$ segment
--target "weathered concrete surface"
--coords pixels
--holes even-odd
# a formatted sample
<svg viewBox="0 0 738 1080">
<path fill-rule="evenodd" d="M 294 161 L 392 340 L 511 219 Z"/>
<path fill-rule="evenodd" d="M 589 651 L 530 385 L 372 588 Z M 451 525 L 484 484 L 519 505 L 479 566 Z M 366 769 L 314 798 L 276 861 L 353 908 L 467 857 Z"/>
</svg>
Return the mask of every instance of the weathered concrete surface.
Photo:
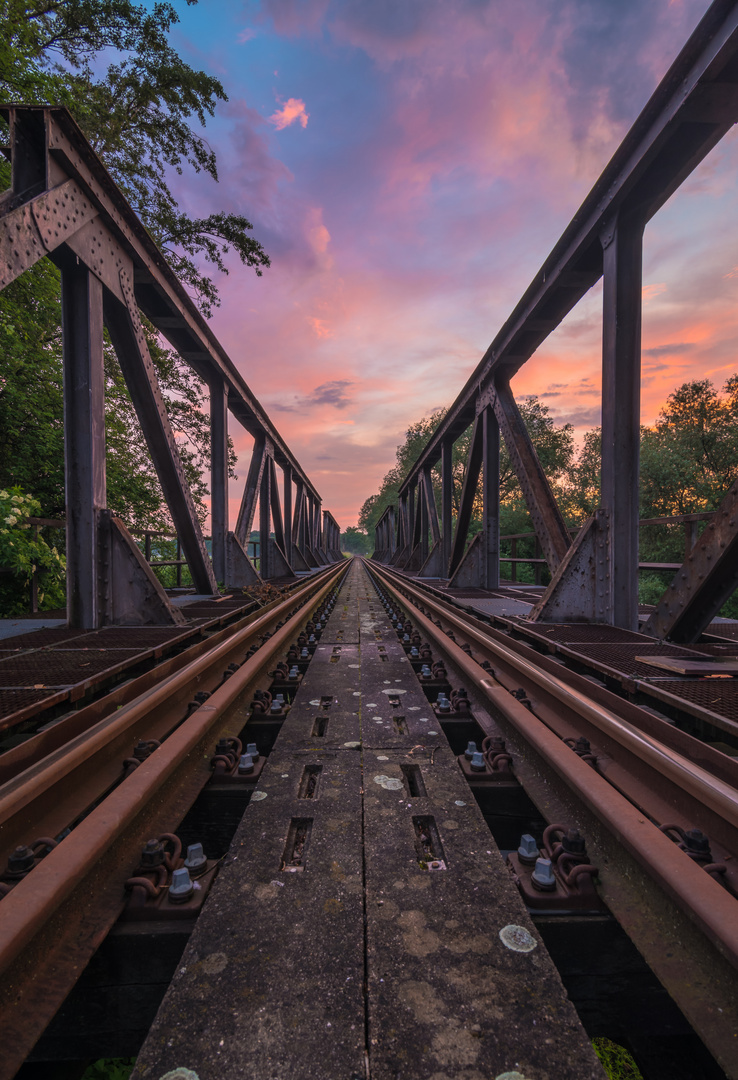
<svg viewBox="0 0 738 1080">
<path fill-rule="evenodd" d="M 244 1077 L 272 1080 L 498 1080 L 601 1080 L 603 1073 L 512 883 L 447 743 L 364 571 L 355 566 L 350 573 L 257 787 L 263 797 L 252 801 L 138 1062 L 133 1080 L 158 1080 L 179 1067 L 192 1070 L 198 1080 Z M 311 822 L 301 871 L 281 868 L 296 822 Z M 320 715 L 329 717 L 324 735 L 316 739 L 313 726 Z M 195 1080 L 191 1074 L 175 1072 L 169 1080 Z M 447 869 L 426 868 L 441 858 Z"/>
</svg>

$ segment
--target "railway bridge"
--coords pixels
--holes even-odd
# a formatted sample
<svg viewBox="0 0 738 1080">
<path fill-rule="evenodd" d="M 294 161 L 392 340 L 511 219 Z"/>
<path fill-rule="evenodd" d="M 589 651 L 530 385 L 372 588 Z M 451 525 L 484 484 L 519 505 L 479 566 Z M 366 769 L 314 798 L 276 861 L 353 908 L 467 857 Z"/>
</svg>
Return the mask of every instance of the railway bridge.
<svg viewBox="0 0 738 1080">
<path fill-rule="evenodd" d="M 638 606 L 638 476 L 642 238 L 645 226 L 738 119 L 738 4 L 715 0 L 431 438 L 378 525 L 372 559 L 343 558 L 339 525 L 272 422 L 64 108 L 6 106 L 12 181 L 0 204 L 0 288 L 46 257 L 61 269 L 63 315 L 67 586 L 66 618 L 0 627 L 0 1079 L 78 1080 L 98 1058 L 136 1058 L 133 1080 L 199 1080 L 253 1076 L 302 1080 L 588 1080 L 605 1075 L 598 1053 L 621 1053 L 620 1073 L 652 1080 L 738 1077 L 738 624 L 719 615 L 738 583 L 738 483 L 715 514 L 685 519 L 685 556 L 656 606 Z M 601 508 L 571 537 L 516 406 L 509 381 L 598 279 L 603 279 Z M 179 588 L 165 590 L 157 573 L 157 544 L 135 538 L 106 498 L 103 355 L 105 330 L 117 355 L 176 533 Z M 144 317 L 208 386 L 211 436 L 211 537 L 204 536 L 147 346 Z M 503 438 L 535 527 L 537 584 L 516 583 L 517 558 L 499 555 L 499 458 Z M 235 421 L 255 441 L 235 526 L 229 521 L 228 434 Z M 451 501 L 453 443 L 472 428 L 458 514 Z M 481 492 L 482 528 L 470 536 L 474 504 Z"/>
</svg>

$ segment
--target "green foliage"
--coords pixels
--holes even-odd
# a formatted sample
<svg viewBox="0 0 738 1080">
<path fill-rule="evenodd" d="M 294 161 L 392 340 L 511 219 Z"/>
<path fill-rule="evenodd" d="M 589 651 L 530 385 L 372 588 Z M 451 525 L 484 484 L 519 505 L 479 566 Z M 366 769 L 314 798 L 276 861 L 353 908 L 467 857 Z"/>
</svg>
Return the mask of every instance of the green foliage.
<svg viewBox="0 0 738 1080">
<path fill-rule="evenodd" d="M 643 429 L 641 439 L 641 517 L 651 517 L 716 510 L 725 493 L 738 476 L 738 375 L 733 375 L 725 384 L 720 394 L 708 379 L 684 383 L 669 396 L 653 428 Z"/>
<path fill-rule="evenodd" d="M 624 1047 L 605 1037 L 598 1037 L 592 1040 L 592 1045 L 598 1057 L 609 1080 L 643 1080 L 643 1077 L 633 1057 Z"/>
<path fill-rule="evenodd" d="M 88 1066 L 80 1080 L 128 1080 L 135 1064 L 135 1058 L 100 1059 Z"/>
<path fill-rule="evenodd" d="M 341 535 L 341 550 L 346 553 L 366 555 L 370 554 L 373 549 L 373 539 L 365 532 L 354 526 L 350 526 Z"/>
<path fill-rule="evenodd" d="M 0 293 L 0 485 L 19 485 L 39 500 L 43 516 L 60 517 L 65 514 L 63 408 L 63 373 L 58 270 L 49 262 L 43 260 Z M 112 346 L 106 338 L 104 351 L 106 407 L 107 495 L 109 507 L 132 528 L 166 531 L 172 526 L 141 429 Z M 145 324 L 151 357 L 172 425 L 178 436 L 178 447 L 199 514 L 204 521 L 207 487 L 202 474 L 209 466 L 210 450 L 208 417 L 200 410 L 205 388 L 193 371 L 170 350 L 163 348 L 151 325 Z M 236 458 L 231 449 L 231 473 Z"/>
<path fill-rule="evenodd" d="M 697 380 L 683 384 L 670 394 L 652 428 L 641 428 L 640 515 L 642 519 L 715 511 L 738 476 L 738 373 L 718 392 L 709 380 Z M 598 427 L 586 433 L 578 453 L 574 451 L 570 425 L 557 426 L 537 398 L 530 397 L 517 404 L 567 524 L 577 528 L 600 504 L 601 431 Z M 396 504 L 398 489 L 446 413 L 441 410 L 409 427 L 404 442 L 397 450 L 397 465 L 385 475 L 380 492 L 364 502 L 358 522 L 372 537 L 375 524 L 388 505 Z M 502 445 L 500 459 L 500 535 L 532 532 L 532 523 L 507 450 Z M 642 562 L 681 563 L 685 552 L 685 536 L 682 524 L 641 525 L 640 556 Z M 672 571 L 643 571 L 639 579 L 639 601 L 650 605 L 659 601 L 672 576 Z M 453 511 L 457 513 L 471 434 L 471 427 L 455 442 L 453 458 Z M 517 539 L 517 558 L 535 557 L 535 537 Z M 469 535 L 481 527 L 481 490 L 476 495 Z M 521 584 L 534 582 L 534 567 L 518 564 L 516 577 Z M 721 616 L 738 618 L 738 594 L 720 611 Z M 440 504 L 440 467 L 433 470 L 436 497 Z M 501 542 L 502 557 L 512 556 L 512 541 Z M 544 568 L 541 579 L 545 585 L 550 577 Z M 503 563 L 502 572 L 507 578 L 509 564 Z M 698 535 L 705 528 L 704 523 L 698 524 Z"/>
<path fill-rule="evenodd" d="M 0 575 L 0 617 L 19 616 L 29 610 L 29 591 L 33 573 L 37 574 L 39 606 L 40 610 L 49 610 L 64 605 L 66 564 L 64 557 L 24 520 L 30 516 L 39 516 L 40 503 L 17 486 L 0 491 L 0 567 L 6 572 Z"/>
<path fill-rule="evenodd" d="M 178 16 L 171 3 L 141 4 L 121 0 L 0 0 L 0 101 L 62 104 L 69 108 L 101 158 L 206 314 L 219 302 L 215 285 L 197 266 L 204 261 L 227 273 L 226 256 L 230 247 L 258 273 L 270 262 L 258 243 L 247 235 L 252 226 L 245 216 L 215 211 L 202 218 L 191 218 L 177 207 L 168 179 L 188 167 L 218 180 L 215 156 L 202 135 L 190 125 L 202 127 L 226 93 L 218 80 L 185 64 L 168 40 Z M 0 294 L 0 485 L 19 485 L 36 496 L 45 517 L 64 515 L 61 313 L 59 271 L 47 260 L 42 260 Z M 171 521 L 112 347 L 106 338 L 105 355 L 108 506 L 132 528 L 167 530 Z M 151 326 L 146 326 L 148 344 L 200 517 L 205 517 L 203 470 L 210 464 L 208 421 L 201 408 L 205 388 L 188 366 L 163 345 Z M 0 186 L 9 182 L 9 166 L 0 161 Z"/>
<path fill-rule="evenodd" d="M 194 122 L 203 128 L 219 102 L 228 100 L 221 81 L 186 64 L 169 42 L 169 33 L 179 18 L 171 3 L 139 4 L 123 0 L 0 0 L 0 20 L 4 31 L 0 48 L 0 100 L 66 105 L 143 222 L 166 253 L 179 277 L 192 291 L 206 315 L 219 303 L 216 285 L 197 265 L 200 258 L 227 274 L 226 255 L 231 249 L 260 275 L 270 260 L 257 241 L 247 234 L 254 228 L 244 214 L 214 212 L 197 219 L 179 210 L 169 184 L 169 177 L 187 167 L 217 179 L 216 156 L 202 135 L 190 126 Z"/>
<path fill-rule="evenodd" d="M 375 526 L 387 507 L 397 503 L 399 489 L 430 438 L 446 415 L 446 410 L 438 410 L 409 427 L 403 444 L 397 447 L 397 464 L 385 475 L 379 492 L 365 501 L 359 513 L 358 525 L 368 533 L 373 542 Z M 554 487 L 561 483 L 571 463 L 574 451 L 571 424 L 557 425 L 549 415 L 549 409 L 533 395 L 518 402 L 520 412 L 543 467 Z M 523 505 L 522 494 L 507 448 L 502 444 L 500 458 L 500 494 L 502 506 L 522 526 L 508 531 L 523 531 L 532 527 L 526 510 L 520 511 Z M 454 519 L 458 512 L 472 432 L 471 426 L 455 441 L 452 454 L 452 472 L 453 480 L 452 511 Z M 481 526 L 481 489 L 475 499 L 470 530 L 472 534 Z M 441 477 L 440 463 L 432 469 L 439 513 Z"/>
</svg>

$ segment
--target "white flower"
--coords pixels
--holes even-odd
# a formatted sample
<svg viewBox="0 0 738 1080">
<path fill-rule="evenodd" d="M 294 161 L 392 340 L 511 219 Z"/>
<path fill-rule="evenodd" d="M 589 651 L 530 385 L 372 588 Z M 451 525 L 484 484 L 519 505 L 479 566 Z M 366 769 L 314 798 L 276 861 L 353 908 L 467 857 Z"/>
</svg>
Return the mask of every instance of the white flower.
<svg viewBox="0 0 738 1080">
<path fill-rule="evenodd" d="M 18 495 L 14 495 L 15 496 L 12 496 L 10 502 L 16 504 L 16 505 L 21 504 L 24 500 L 20 497 Z"/>
<path fill-rule="evenodd" d="M 17 517 L 12 515 L 9 516 L 4 519 L 6 523 L 11 525 L 15 525 L 17 521 Z"/>
</svg>

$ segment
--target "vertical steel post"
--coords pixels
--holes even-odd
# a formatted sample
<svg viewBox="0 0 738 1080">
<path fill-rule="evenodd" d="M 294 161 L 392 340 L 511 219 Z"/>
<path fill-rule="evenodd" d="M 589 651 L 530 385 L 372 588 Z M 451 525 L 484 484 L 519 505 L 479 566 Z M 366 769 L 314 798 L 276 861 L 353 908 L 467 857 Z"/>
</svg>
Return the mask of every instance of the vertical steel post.
<svg viewBox="0 0 738 1080">
<path fill-rule="evenodd" d="M 67 533 L 67 619 L 70 626 L 93 629 L 102 625 L 109 582 L 105 581 L 102 548 L 99 532 L 100 512 L 106 506 L 104 379 L 103 356 L 103 292 L 101 282 L 83 266 L 75 266 L 62 270 L 62 294 L 65 472 Z"/>
<path fill-rule="evenodd" d="M 416 516 L 416 484 L 410 488 L 408 495 L 408 521 L 409 525 L 408 540 L 408 557 L 412 554 L 415 544 Z"/>
<path fill-rule="evenodd" d="M 271 470 L 268 466 L 263 469 L 260 487 L 259 502 L 260 520 L 260 576 L 266 581 L 271 574 L 270 543 L 270 518 L 271 496 Z"/>
<path fill-rule="evenodd" d="M 293 541 L 292 537 L 293 519 L 293 498 L 292 475 L 292 466 L 286 462 L 283 466 L 283 505 L 285 556 L 291 567 L 293 564 Z"/>
<path fill-rule="evenodd" d="M 604 252 L 603 273 L 602 471 L 601 476 L 602 506 L 609 514 L 609 623 L 627 629 L 638 629 L 638 563 L 641 315 L 643 224 L 619 219 L 601 237 Z"/>
<path fill-rule="evenodd" d="M 228 391 L 224 382 L 215 380 L 210 386 L 211 483 L 211 537 L 212 559 L 215 578 L 218 583 L 225 583 L 226 575 L 226 546 L 229 523 L 228 518 Z"/>
<path fill-rule="evenodd" d="M 447 573 L 451 555 L 453 534 L 452 516 L 453 500 L 453 472 L 452 468 L 453 442 L 448 440 L 443 442 L 441 463 L 442 481 L 442 558 L 443 573 Z"/>
<path fill-rule="evenodd" d="M 429 517 L 427 492 L 422 478 L 418 486 L 419 496 L 420 536 L 420 562 L 422 566 L 428 556 Z"/>
<path fill-rule="evenodd" d="M 499 425 L 491 405 L 487 405 L 482 411 L 483 435 L 483 513 L 482 536 L 484 555 L 484 588 L 495 589 L 499 587 L 499 505 L 500 497 L 499 482 L 500 460 L 500 440 Z"/>
</svg>

